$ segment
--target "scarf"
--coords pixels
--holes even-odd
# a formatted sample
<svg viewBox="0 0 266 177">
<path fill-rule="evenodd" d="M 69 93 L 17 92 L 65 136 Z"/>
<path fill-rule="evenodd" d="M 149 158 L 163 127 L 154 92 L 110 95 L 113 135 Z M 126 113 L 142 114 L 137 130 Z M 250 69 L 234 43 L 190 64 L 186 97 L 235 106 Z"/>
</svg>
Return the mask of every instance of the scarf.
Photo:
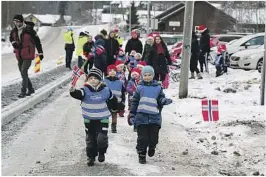
<svg viewBox="0 0 266 177">
<path fill-rule="evenodd" d="M 158 54 L 164 54 L 164 50 L 162 44 L 163 43 L 158 43 L 160 44 L 156 44 L 157 55 Z"/>
</svg>

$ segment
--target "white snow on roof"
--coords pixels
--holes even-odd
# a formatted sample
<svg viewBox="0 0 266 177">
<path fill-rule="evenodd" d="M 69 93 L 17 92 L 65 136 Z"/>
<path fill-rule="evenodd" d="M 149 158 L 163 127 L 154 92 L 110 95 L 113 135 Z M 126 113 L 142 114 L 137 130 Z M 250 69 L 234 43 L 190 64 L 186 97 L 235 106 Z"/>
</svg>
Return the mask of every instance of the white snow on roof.
<svg viewBox="0 0 266 177">
<path fill-rule="evenodd" d="M 265 14 L 266 16 L 264 7 L 260 9 L 229 9 L 225 10 L 226 13 L 230 15 L 238 21 L 238 23 L 243 24 L 265 24 L 265 19 L 266 21 Z"/>
<path fill-rule="evenodd" d="M 41 23 L 53 24 L 58 20 L 60 19 L 60 15 L 47 14 L 45 15 L 32 14 L 41 21 Z M 64 19 L 67 21 L 65 22 L 69 22 L 71 20 L 71 16 L 64 16 Z M 32 15 L 30 14 L 23 14 L 23 17 L 26 18 L 27 16 Z"/>
<path fill-rule="evenodd" d="M 222 9 L 222 5 L 218 3 L 209 3 L 216 8 L 221 10 Z"/>
</svg>

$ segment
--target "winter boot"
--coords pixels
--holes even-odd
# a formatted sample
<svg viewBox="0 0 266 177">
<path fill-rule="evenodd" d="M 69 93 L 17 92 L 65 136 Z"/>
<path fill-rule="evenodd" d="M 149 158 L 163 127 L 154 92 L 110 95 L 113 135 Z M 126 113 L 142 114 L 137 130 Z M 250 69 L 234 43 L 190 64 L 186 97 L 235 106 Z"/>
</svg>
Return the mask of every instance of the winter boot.
<svg viewBox="0 0 266 177">
<path fill-rule="evenodd" d="M 137 132 L 137 128 L 135 124 L 133 130 L 135 132 Z"/>
<path fill-rule="evenodd" d="M 31 94 L 35 93 L 35 90 L 32 88 L 27 90 L 29 91 L 26 93 L 26 96 L 30 96 Z"/>
<path fill-rule="evenodd" d="M 191 77 L 188 79 L 195 79 L 195 77 L 194 72 L 191 72 Z"/>
<path fill-rule="evenodd" d="M 149 147 L 148 154 L 149 157 L 153 157 L 155 153 L 155 148 L 153 148 Z"/>
<path fill-rule="evenodd" d="M 142 164 L 146 164 L 146 155 L 140 154 L 139 155 L 139 163 Z"/>
<path fill-rule="evenodd" d="M 117 128 L 116 130 L 117 124 L 112 123 L 111 125 L 111 129 L 112 133 L 117 133 Z"/>
<path fill-rule="evenodd" d="M 198 80 L 199 79 L 203 79 L 203 78 L 199 72 L 197 75 Z"/>
<path fill-rule="evenodd" d="M 105 160 L 105 155 L 103 154 L 99 154 L 98 159 L 99 162 L 104 162 Z"/>
<path fill-rule="evenodd" d="M 94 166 L 95 158 L 96 157 L 88 157 L 87 160 L 87 165 L 90 166 Z"/>
<path fill-rule="evenodd" d="M 17 96 L 20 98 L 22 98 L 26 97 L 26 90 L 22 89 L 21 88 L 21 93 Z"/>
</svg>

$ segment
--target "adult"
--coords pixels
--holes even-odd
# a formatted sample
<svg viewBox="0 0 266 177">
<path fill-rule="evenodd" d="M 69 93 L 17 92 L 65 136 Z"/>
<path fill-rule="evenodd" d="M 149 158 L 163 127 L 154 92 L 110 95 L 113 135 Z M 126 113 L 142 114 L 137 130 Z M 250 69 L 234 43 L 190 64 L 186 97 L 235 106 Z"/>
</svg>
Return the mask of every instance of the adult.
<svg viewBox="0 0 266 177">
<path fill-rule="evenodd" d="M 190 68 L 191 73 L 191 77 L 188 79 L 195 79 L 195 77 L 194 73 L 196 72 L 198 79 L 202 79 L 202 77 L 200 73 L 198 68 L 197 67 L 198 63 L 199 51 L 199 45 L 196 33 L 194 31 L 192 32 L 191 51 Z"/>
<path fill-rule="evenodd" d="M 103 36 L 103 39 L 105 43 L 105 44 L 104 48 L 107 49 L 106 45 L 107 43 L 108 38 L 108 34 L 106 30 L 104 29 L 103 28 L 100 32 L 100 34 L 104 35 Z"/>
<path fill-rule="evenodd" d="M 65 49 L 66 53 L 66 58 L 65 56 L 66 64 L 66 68 L 69 68 L 71 71 L 72 67 L 71 69 L 71 64 L 73 53 L 75 49 L 74 38 L 73 29 L 70 27 L 68 27 L 66 32 L 64 34 Z"/>
<path fill-rule="evenodd" d="M 155 38 L 155 42 L 152 47 L 148 60 L 148 65 L 150 65 L 154 68 L 155 74 L 155 75 L 154 79 L 163 83 L 168 73 L 168 69 L 167 65 L 171 65 L 172 63 L 169 52 L 166 45 L 163 40 L 158 34 Z"/>
<path fill-rule="evenodd" d="M 77 43 L 76 57 L 77 55 L 78 57 L 78 66 L 80 69 L 82 65 L 84 61 L 84 59 L 82 58 L 83 52 L 83 48 L 84 44 L 88 41 L 88 38 L 89 32 L 86 31 L 82 32 L 84 31 L 80 32 L 79 37 Z"/>
<path fill-rule="evenodd" d="M 203 71 L 203 64 L 205 67 L 206 72 L 207 70 L 207 64 L 206 62 L 208 58 L 208 56 L 210 52 L 210 36 L 208 28 L 207 29 L 205 25 L 200 25 L 198 30 L 201 34 L 200 41 L 200 57 L 199 55 L 200 69 L 202 73 Z"/>
<path fill-rule="evenodd" d="M 115 38 L 118 42 L 120 47 L 124 46 L 123 45 L 123 40 L 121 36 L 119 36 L 118 32 L 119 34 L 119 29 L 117 28 L 114 29 L 115 37 Z"/>
<path fill-rule="evenodd" d="M 125 49 L 125 53 L 126 53 L 129 55 L 133 49 L 134 51 L 135 49 L 136 53 L 142 53 L 143 49 L 143 46 L 141 41 L 139 40 L 138 35 L 136 31 L 137 30 L 133 30 L 131 33 L 131 39 L 129 39 L 126 45 Z"/>
<path fill-rule="evenodd" d="M 107 65 L 111 65 L 115 63 L 117 55 L 118 55 L 119 51 L 119 44 L 117 40 L 115 38 L 115 32 L 113 31 L 112 30 L 109 34 L 109 36 L 106 42 L 105 49 L 106 49 L 107 57 Z"/>
<path fill-rule="evenodd" d="M 146 42 L 144 46 L 144 51 L 142 55 L 142 61 L 146 61 L 144 62 L 148 63 L 148 60 L 151 49 L 154 42 L 154 38 L 152 34 L 149 34 Z"/>
<path fill-rule="evenodd" d="M 23 16 L 20 14 L 14 16 L 13 21 L 13 22 L 15 26 L 12 30 L 9 37 L 10 41 L 11 42 L 14 49 L 14 52 L 18 61 L 18 65 L 20 73 L 21 73 L 22 80 L 22 84 L 21 93 L 17 96 L 20 98 L 24 98 L 25 96 L 29 96 L 35 92 L 31 82 L 28 76 L 28 69 L 30 68 L 32 61 L 35 57 L 35 48 L 37 48 L 38 54 L 41 60 L 43 59 L 43 52 L 41 42 L 36 32 L 33 28 L 34 27 L 34 23 L 30 22 L 24 22 Z"/>
<path fill-rule="evenodd" d="M 104 36 L 101 34 L 99 34 L 95 36 L 95 42 L 94 46 L 91 51 L 88 55 L 88 59 L 89 59 L 93 58 L 94 64 L 95 67 L 99 69 L 104 73 L 106 74 L 106 67 L 107 69 L 106 62 L 106 51 L 104 47 L 105 43 L 104 42 Z"/>
<path fill-rule="evenodd" d="M 93 39 L 91 35 L 88 35 L 88 40 L 83 46 L 83 55 L 87 57 L 90 52 L 91 52 L 93 47 L 94 47 L 94 43 Z M 92 57 L 91 60 L 90 58 L 86 64 L 85 63 L 84 69 L 87 74 L 88 72 L 88 65 L 89 67 L 89 71 L 93 66 L 93 60 L 94 60 Z"/>
</svg>

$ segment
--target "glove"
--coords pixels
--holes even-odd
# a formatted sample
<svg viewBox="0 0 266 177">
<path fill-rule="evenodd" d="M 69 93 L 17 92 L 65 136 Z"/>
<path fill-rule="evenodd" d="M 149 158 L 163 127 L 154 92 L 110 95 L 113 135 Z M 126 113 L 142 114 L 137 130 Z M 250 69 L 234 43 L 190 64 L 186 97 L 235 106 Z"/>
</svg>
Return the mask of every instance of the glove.
<svg viewBox="0 0 266 177">
<path fill-rule="evenodd" d="M 18 43 L 17 42 L 13 42 L 12 45 L 14 49 L 18 49 L 19 47 Z"/>
<path fill-rule="evenodd" d="M 44 57 L 43 54 L 38 54 L 40 58 L 41 62 L 42 61 Z"/>
<path fill-rule="evenodd" d="M 128 117 L 128 124 L 131 126 L 135 124 L 135 116 L 131 114 L 129 114 Z"/>
<path fill-rule="evenodd" d="M 161 104 L 164 105 L 168 105 L 172 103 L 172 100 L 167 98 L 163 98 L 161 101 Z"/>
</svg>

